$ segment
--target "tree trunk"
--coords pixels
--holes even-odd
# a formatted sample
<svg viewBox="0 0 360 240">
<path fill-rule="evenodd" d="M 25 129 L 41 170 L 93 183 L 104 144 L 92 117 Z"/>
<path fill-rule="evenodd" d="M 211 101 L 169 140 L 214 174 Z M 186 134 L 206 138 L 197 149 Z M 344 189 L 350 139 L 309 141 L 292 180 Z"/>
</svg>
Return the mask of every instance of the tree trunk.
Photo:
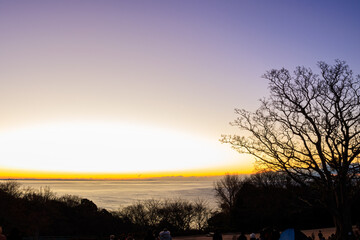
<svg viewBox="0 0 360 240">
<path fill-rule="evenodd" d="M 350 239 L 349 233 L 353 234 L 352 230 L 351 215 L 351 206 L 345 205 L 333 211 L 333 218 L 336 230 L 335 237 L 335 239 L 340 240 L 345 240 Z"/>
</svg>

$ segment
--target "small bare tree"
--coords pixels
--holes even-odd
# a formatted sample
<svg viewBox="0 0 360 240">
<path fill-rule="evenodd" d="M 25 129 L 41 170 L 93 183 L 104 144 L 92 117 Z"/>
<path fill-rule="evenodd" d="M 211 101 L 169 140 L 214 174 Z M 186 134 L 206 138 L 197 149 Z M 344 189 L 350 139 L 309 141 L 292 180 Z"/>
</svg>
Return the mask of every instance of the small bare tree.
<svg viewBox="0 0 360 240">
<path fill-rule="evenodd" d="M 162 224 L 166 224 L 168 228 L 170 225 L 174 230 L 181 231 L 188 231 L 194 229 L 202 230 L 206 227 L 207 221 L 210 216 L 211 211 L 208 207 L 206 202 L 202 200 L 190 201 L 178 198 L 173 199 L 168 199 L 160 200 L 152 199 L 140 201 L 121 209 L 114 214 L 128 219 L 133 223 L 143 227 L 160 228 Z"/>
<path fill-rule="evenodd" d="M 20 183 L 17 182 L 13 180 L 6 180 L 8 181 L 0 182 L 0 190 L 5 192 L 9 194 L 14 197 L 18 198 L 22 196 L 22 192 L 20 188 L 21 187 Z"/>
<path fill-rule="evenodd" d="M 319 61 L 320 75 L 316 75 L 309 69 L 302 67 L 298 67 L 293 75 L 286 69 L 272 70 L 266 73 L 263 77 L 269 80 L 270 98 L 261 100 L 261 106 L 256 112 L 249 112 L 243 109 L 236 109 L 237 119 L 231 124 L 250 134 L 241 136 L 223 136 L 222 142 L 228 143 L 235 149 L 241 153 L 247 153 L 255 156 L 257 163 L 265 169 L 284 172 L 296 182 L 305 186 L 316 188 L 323 203 L 328 207 L 334 218 L 337 239 L 346 239 L 348 232 L 352 232 L 351 223 L 351 209 L 352 200 L 358 184 L 360 171 L 359 165 L 360 143 L 360 76 L 353 77 L 352 72 L 345 62 L 337 60 L 333 66 Z"/>
<path fill-rule="evenodd" d="M 156 226 L 161 221 L 161 217 L 159 215 L 159 210 L 162 206 L 162 202 L 160 200 L 154 199 L 148 199 L 143 202 L 145 208 L 147 212 L 148 225 L 152 227 Z"/>
<path fill-rule="evenodd" d="M 122 209 L 119 215 L 122 217 L 127 218 L 133 223 L 143 227 L 145 227 L 149 225 L 149 221 L 147 209 L 145 207 L 143 202 L 139 201 L 135 203 Z"/>
<path fill-rule="evenodd" d="M 198 230 L 203 230 L 207 227 L 207 223 L 210 217 L 212 212 L 208 206 L 208 202 L 206 200 L 198 198 L 194 202 L 193 212 L 193 216 L 194 220 L 193 220 L 195 228 Z"/>
<path fill-rule="evenodd" d="M 230 175 L 232 174 L 226 174 L 223 178 L 215 182 L 214 186 L 215 194 L 218 200 L 219 205 L 222 210 L 227 213 L 231 212 L 235 205 L 236 197 L 237 194 L 241 189 L 243 182 L 240 177 L 240 176 L 236 174 Z"/>
</svg>

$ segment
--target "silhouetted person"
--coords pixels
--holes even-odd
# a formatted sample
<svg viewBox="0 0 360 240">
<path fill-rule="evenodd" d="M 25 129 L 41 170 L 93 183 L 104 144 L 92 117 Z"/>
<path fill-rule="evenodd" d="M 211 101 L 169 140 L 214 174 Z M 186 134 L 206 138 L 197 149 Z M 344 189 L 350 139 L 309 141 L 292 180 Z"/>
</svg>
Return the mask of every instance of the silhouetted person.
<svg viewBox="0 0 360 240">
<path fill-rule="evenodd" d="M 0 240 L 6 240 L 7 238 L 6 237 L 2 232 L 3 230 L 1 225 L 0 227 Z"/>
<path fill-rule="evenodd" d="M 243 232 L 241 232 L 239 238 L 238 236 L 237 240 L 247 240 L 247 238 Z"/>
<path fill-rule="evenodd" d="M 251 233 L 250 236 L 250 240 L 256 240 L 256 236 L 255 233 Z"/>
<path fill-rule="evenodd" d="M 315 240 L 315 236 L 314 232 L 312 232 L 311 237 L 312 240 Z"/>
<path fill-rule="evenodd" d="M 320 229 L 318 234 L 319 240 L 323 240 L 324 238 L 322 233 Z"/>
<path fill-rule="evenodd" d="M 160 240 L 172 240 L 172 238 L 170 232 L 171 231 L 168 231 L 165 227 L 164 230 L 160 232 L 159 236 Z"/>
<path fill-rule="evenodd" d="M 213 240 L 222 240 L 222 238 L 223 240 L 222 235 L 219 230 L 215 230 L 213 237 Z"/>
</svg>

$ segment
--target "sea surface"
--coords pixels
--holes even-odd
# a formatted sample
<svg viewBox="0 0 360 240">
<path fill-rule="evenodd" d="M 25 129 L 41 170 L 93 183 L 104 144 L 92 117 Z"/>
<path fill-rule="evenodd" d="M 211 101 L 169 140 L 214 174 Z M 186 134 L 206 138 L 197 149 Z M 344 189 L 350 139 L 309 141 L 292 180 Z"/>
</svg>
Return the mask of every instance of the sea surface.
<svg viewBox="0 0 360 240">
<path fill-rule="evenodd" d="M 132 204 L 140 200 L 153 199 L 175 199 L 179 198 L 192 201 L 198 199 L 202 199 L 207 201 L 209 207 L 216 208 L 216 202 L 214 188 L 214 183 L 217 179 L 213 178 L 167 179 L 159 179 L 151 180 L 125 180 L 107 181 L 103 180 L 99 181 L 67 180 L 16 180 L 24 187 L 30 187 L 34 189 L 39 189 L 42 187 L 49 187 L 58 197 L 69 194 L 78 196 L 82 198 L 86 198 L 94 202 L 98 207 L 110 210 L 118 210 L 124 207 Z"/>
</svg>

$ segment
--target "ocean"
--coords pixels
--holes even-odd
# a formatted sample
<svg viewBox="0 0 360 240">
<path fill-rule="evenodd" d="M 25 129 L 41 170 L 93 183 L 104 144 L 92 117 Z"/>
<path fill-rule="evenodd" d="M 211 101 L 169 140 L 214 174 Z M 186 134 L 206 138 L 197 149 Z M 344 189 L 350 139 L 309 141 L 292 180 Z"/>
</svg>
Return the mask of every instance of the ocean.
<svg viewBox="0 0 360 240">
<path fill-rule="evenodd" d="M 48 187 L 59 197 L 67 194 L 74 195 L 91 200 L 99 207 L 109 210 L 118 210 L 124 207 L 132 204 L 140 200 L 153 199 L 174 199 L 178 198 L 192 201 L 198 199 L 206 200 L 210 208 L 217 208 L 214 189 L 214 182 L 219 178 L 186 178 L 164 179 L 160 178 L 151 180 L 119 180 L 113 181 L 101 180 L 100 181 L 92 180 L 16 180 L 24 187 L 30 187 L 37 190 L 41 187 Z"/>
</svg>

